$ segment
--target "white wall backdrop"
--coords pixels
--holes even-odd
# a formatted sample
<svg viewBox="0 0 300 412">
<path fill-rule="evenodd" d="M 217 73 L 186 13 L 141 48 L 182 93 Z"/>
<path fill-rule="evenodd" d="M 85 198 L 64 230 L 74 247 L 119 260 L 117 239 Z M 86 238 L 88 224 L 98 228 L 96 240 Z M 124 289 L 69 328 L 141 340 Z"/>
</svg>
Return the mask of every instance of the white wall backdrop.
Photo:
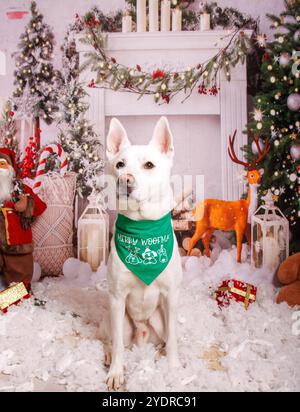
<svg viewBox="0 0 300 412">
<path fill-rule="evenodd" d="M 220 125 L 219 119 L 216 115 L 200 119 L 201 127 L 201 137 L 196 132 L 200 120 L 189 116 L 176 117 L 171 116 L 170 120 L 177 150 L 174 172 L 182 174 L 205 174 L 205 196 L 216 197 L 221 196 L 221 176 L 219 135 Z M 83 14 L 91 7 L 96 5 L 106 12 L 124 7 L 125 0 L 37 0 L 38 5 L 47 22 L 53 27 L 57 43 L 55 57 L 55 64 L 60 68 L 60 53 L 59 46 L 62 42 L 68 24 L 72 22 L 76 13 Z M 19 20 L 9 20 L 5 13 L 13 9 L 27 10 L 30 4 L 30 0 L 0 0 L 0 49 L 6 53 L 7 61 L 7 73 L 6 77 L 0 76 L 0 98 L 11 95 L 13 88 L 13 78 L 14 64 L 10 54 L 16 49 L 19 36 L 23 31 L 29 17 Z M 271 36 L 268 22 L 264 15 L 269 12 L 279 14 L 283 9 L 283 0 L 219 0 L 220 6 L 232 6 L 255 17 L 260 17 L 261 25 L 261 31 Z M 151 136 L 157 118 L 150 116 L 146 119 L 130 117 L 122 119 L 134 143 L 145 143 Z M 50 126 L 42 125 L 42 143 L 55 141 L 56 135 L 55 125 Z M 196 126 L 193 135 L 187 135 L 187 122 Z"/>
<path fill-rule="evenodd" d="M 73 21 L 76 13 L 82 14 L 86 12 L 91 6 L 95 5 L 108 12 L 124 6 L 125 0 L 37 0 L 40 10 L 45 15 L 45 19 L 54 29 L 57 45 L 61 44 L 67 25 Z M 24 28 L 24 24 L 28 21 L 29 17 L 19 20 L 9 20 L 6 15 L 6 12 L 14 8 L 22 10 L 27 10 L 30 4 L 30 0 L 0 0 L 0 49 L 6 52 L 7 58 L 7 78 L 0 77 L 0 96 L 6 96 L 11 95 L 13 78 L 12 75 L 14 69 L 13 62 L 9 55 L 16 49 L 18 39 Z M 269 33 L 269 25 L 265 16 L 266 13 L 271 12 L 276 14 L 281 12 L 283 8 L 283 0 L 218 0 L 219 6 L 229 6 L 236 7 L 243 12 L 250 13 L 254 18 L 259 17 L 261 21 L 261 27 L 263 32 Z M 56 60 L 59 65 L 60 61 L 59 48 L 57 46 Z"/>
</svg>

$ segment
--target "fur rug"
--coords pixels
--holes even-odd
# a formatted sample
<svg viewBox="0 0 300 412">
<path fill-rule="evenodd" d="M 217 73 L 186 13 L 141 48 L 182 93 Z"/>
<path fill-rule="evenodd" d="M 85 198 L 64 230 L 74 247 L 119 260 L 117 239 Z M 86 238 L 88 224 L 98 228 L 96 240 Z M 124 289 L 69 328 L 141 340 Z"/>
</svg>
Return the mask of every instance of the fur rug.
<svg viewBox="0 0 300 412">
<path fill-rule="evenodd" d="M 126 386 L 124 390 L 133 391 L 300 391 L 300 326 L 296 327 L 296 309 L 290 309 L 286 304 L 276 305 L 274 301 L 276 290 L 272 283 L 274 274 L 252 269 L 249 263 L 236 264 L 235 259 L 235 249 L 222 251 L 213 264 L 209 258 L 181 258 L 184 269 L 184 279 L 178 311 L 178 323 L 179 351 L 183 368 L 174 375 L 169 373 L 165 356 L 155 362 L 155 349 L 151 344 L 125 351 L 126 365 Z M 105 378 L 107 372 L 103 365 L 103 354 L 102 345 L 98 338 L 99 324 L 107 308 L 105 268 L 101 267 L 98 273 L 92 275 L 78 263 L 74 272 L 75 259 L 72 265 L 73 270 L 65 271 L 65 276 L 60 278 L 47 278 L 33 285 L 34 297 L 18 306 L 11 307 L 8 313 L 0 315 L 0 391 L 106 391 Z M 220 311 L 211 292 L 224 280 L 229 277 L 247 281 L 258 286 L 257 300 L 246 312 L 242 304 L 234 303 Z"/>
</svg>

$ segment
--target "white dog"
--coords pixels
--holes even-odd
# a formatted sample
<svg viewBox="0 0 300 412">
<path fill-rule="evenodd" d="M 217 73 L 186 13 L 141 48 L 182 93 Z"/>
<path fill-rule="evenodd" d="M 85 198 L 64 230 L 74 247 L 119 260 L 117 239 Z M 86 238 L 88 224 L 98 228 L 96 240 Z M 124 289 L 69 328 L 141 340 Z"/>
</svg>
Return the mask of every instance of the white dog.
<svg viewBox="0 0 300 412">
<path fill-rule="evenodd" d="M 149 340 L 155 343 L 161 341 L 165 342 L 168 361 L 171 368 L 179 367 L 176 330 L 177 318 L 177 301 L 182 275 L 181 263 L 176 240 L 171 224 L 170 212 L 174 205 L 173 194 L 170 183 L 170 175 L 174 154 L 173 141 L 167 119 L 163 116 L 157 123 L 149 145 L 131 145 L 123 126 L 117 119 L 112 119 L 107 139 L 107 156 L 111 170 L 116 179 L 118 187 L 119 206 L 123 205 L 119 213 L 115 229 L 115 234 L 112 240 L 107 273 L 110 306 L 109 331 L 105 332 L 106 346 L 106 358 L 110 364 L 107 383 L 109 389 L 117 389 L 124 383 L 123 360 L 124 346 L 131 341 L 138 343 Z M 130 227 L 136 225 L 145 239 L 143 242 L 150 242 L 150 247 L 139 248 L 131 236 Z M 172 229 L 167 234 L 146 239 L 152 230 L 149 223 L 155 228 L 160 227 L 161 222 Z M 157 263 L 165 268 L 154 279 L 149 281 L 148 277 Z M 122 260 L 115 238 L 117 233 L 123 247 L 123 251 L 128 250 L 127 258 Z M 131 271 L 139 263 L 142 268 L 142 275 L 148 279 L 142 279 Z M 120 218 L 123 223 L 122 234 L 116 232 Z M 142 233 L 141 224 L 148 226 L 147 233 Z M 124 201 L 128 208 L 123 208 Z M 139 249 L 143 249 L 138 256 Z"/>
</svg>

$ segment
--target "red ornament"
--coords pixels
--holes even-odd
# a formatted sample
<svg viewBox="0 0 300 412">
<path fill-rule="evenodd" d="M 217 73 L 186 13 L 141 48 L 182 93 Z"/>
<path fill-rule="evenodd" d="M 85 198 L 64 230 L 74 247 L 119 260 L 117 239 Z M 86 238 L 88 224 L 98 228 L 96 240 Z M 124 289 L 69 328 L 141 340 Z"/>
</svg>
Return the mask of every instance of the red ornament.
<svg viewBox="0 0 300 412">
<path fill-rule="evenodd" d="M 154 80 L 158 79 L 162 78 L 161 79 L 165 77 L 165 72 L 159 69 L 158 69 L 154 71 L 153 71 L 152 75 L 152 79 Z"/>
<path fill-rule="evenodd" d="M 99 25 L 100 23 L 96 18 L 94 15 L 92 16 L 87 19 L 86 20 L 85 22 L 87 26 L 91 27 L 95 27 Z"/>
<path fill-rule="evenodd" d="M 176 71 L 173 76 L 173 78 L 175 81 L 178 77 L 179 75 Z"/>
<path fill-rule="evenodd" d="M 12 111 L 11 110 L 9 114 L 11 118 L 12 117 L 13 117 L 15 113 Z"/>
<path fill-rule="evenodd" d="M 32 180 L 35 176 L 35 171 L 38 163 L 39 157 L 39 144 L 40 140 L 36 134 L 34 137 L 30 137 L 29 140 L 28 144 L 25 149 L 25 156 L 20 166 L 21 169 L 20 176 L 22 179 L 27 178 L 31 178 Z M 40 133 L 41 131 L 38 127 L 37 131 Z"/>
<path fill-rule="evenodd" d="M 257 289 L 254 285 L 249 284 L 245 282 L 233 279 L 231 280 L 225 280 L 215 292 L 215 296 L 219 307 L 225 307 L 230 305 L 232 299 L 238 302 L 242 302 L 247 310 L 250 304 L 256 301 Z"/>
<path fill-rule="evenodd" d="M 141 67 L 138 63 L 136 66 L 137 71 L 141 72 Z"/>
<path fill-rule="evenodd" d="M 116 60 L 113 56 L 111 59 L 111 62 L 114 64 L 116 64 L 117 61 Z"/>
<path fill-rule="evenodd" d="M 89 83 L 89 87 L 94 88 L 95 86 L 94 79 L 92 79 Z"/>
<path fill-rule="evenodd" d="M 270 60 L 270 56 L 269 53 L 265 52 L 262 57 L 262 60 L 265 61 L 269 61 Z"/>
</svg>

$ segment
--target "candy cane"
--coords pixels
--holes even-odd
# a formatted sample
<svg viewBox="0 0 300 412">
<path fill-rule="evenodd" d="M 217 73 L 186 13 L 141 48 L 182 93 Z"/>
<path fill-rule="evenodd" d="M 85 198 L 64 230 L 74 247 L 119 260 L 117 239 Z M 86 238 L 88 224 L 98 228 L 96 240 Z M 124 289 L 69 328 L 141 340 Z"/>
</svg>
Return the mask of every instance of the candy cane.
<svg viewBox="0 0 300 412">
<path fill-rule="evenodd" d="M 61 175 L 65 174 L 67 170 L 68 164 L 65 153 L 62 148 L 61 145 L 57 144 L 52 144 L 45 147 L 42 152 L 39 160 L 38 167 L 36 172 L 35 181 L 33 188 L 34 193 L 38 193 L 40 189 L 45 171 L 46 162 L 50 154 L 57 154 L 60 161 L 60 171 Z"/>
</svg>

